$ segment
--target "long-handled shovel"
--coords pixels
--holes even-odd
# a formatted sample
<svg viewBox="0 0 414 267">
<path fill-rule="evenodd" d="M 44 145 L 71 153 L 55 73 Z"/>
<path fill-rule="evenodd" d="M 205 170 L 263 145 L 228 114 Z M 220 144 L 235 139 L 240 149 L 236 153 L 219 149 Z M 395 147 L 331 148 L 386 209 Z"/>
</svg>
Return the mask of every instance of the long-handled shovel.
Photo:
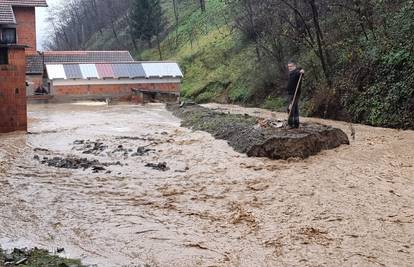
<svg viewBox="0 0 414 267">
<path fill-rule="evenodd" d="M 287 127 L 289 119 L 292 115 L 292 110 L 295 102 L 297 101 L 299 88 L 301 81 L 302 81 L 303 73 L 301 73 L 299 78 L 297 86 L 295 92 L 294 97 L 292 102 L 289 106 L 288 121 L 282 122 L 271 123 L 271 126 L 274 128 L 283 128 Z"/>
<path fill-rule="evenodd" d="M 292 114 L 292 112 L 294 105 L 297 101 L 299 88 L 300 86 L 303 75 L 303 73 L 301 73 L 299 78 L 295 92 L 294 97 L 290 105 L 289 104 L 289 108 L 288 123 L 291 118 Z M 284 126 L 286 126 L 285 124 Z"/>
</svg>

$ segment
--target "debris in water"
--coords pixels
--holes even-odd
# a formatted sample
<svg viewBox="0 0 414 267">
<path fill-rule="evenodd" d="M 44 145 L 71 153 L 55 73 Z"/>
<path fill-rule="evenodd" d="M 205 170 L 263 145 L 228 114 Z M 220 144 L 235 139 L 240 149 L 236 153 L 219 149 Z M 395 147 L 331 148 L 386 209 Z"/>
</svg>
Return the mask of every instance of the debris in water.
<svg viewBox="0 0 414 267">
<path fill-rule="evenodd" d="M 75 145 L 83 145 L 80 147 L 73 147 L 73 149 L 78 151 L 82 151 L 83 154 L 86 154 L 99 155 L 107 149 L 108 147 L 98 140 L 96 142 L 88 140 L 76 140 L 72 143 Z"/>
<path fill-rule="evenodd" d="M 115 139 L 122 140 L 134 140 L 149 141 L 156 141 L 156 139 L 152 138 L 139 137 L 133 136 L 120 136 L 122 137 L 118 137 Z"/>
<path fill-rule="evenodd" d="M 176 173 L 183 173 L 187 172 L 190 168 L 189 167 L 185 167 L 185 169 L 183 170 L 175 170 Z"/>
<path fill-rule="evenodd" d="M 161 162 L 163 163 L 154 164 L 156 163 L 148 163 L 144 166 L 147 167 L 149 167 L 154 169 L 157 170 L 163 171 L 167 171 L 171 168 L 167 167 L 167 163 L 165 162 Z"/>
<path fill-rule="evenodd" d="M 102 163 L 97 160 L 89 160 L 86 158 L 78 158 L 70 156 L 66 158 L 59 157 L 55 157 L 51 158 L 45 157 L 44 156 L 42 160 L 38 159 L 41 164 L 47 165 L 50 167 L 62 168 L 67 169 L 81 169 L 86 170 L 91 168 L 94 173 L 107 170 L 103 167 L 106 167 L 116 165 L 123 166 L 119 161 L 115 163 Z"/>
<path fill-rule="evenodd" d="M 143 156 L 147 155 L 151 152 L 152 152 L 156 151 L 154 149 L 150 149 L 145 147 L 138 147 L 136 152 L 130 155 L 133 157 L 139 156 Z"/>
<path fill-rule="evenodd" d="M 40 148 L 34 148 L 34 151 L 37 152 L 49 152 L 49 150 L 48 149 Z"/>
<path fill-rule="evenodd" d="M 148 145 L 139 147 L 135 150 L 131 148 L 127 148 L 122 144 L 117 145 L 115 148 L 108 152 L 109 146 L 105 144 L 100 140 L 95 141 L 85 140 L 75 140 L 73 143 L 75 146 L 71 149 L 82 152 L 82 154 L 89 154 L 97 156 L 110 156 L 113 154 L 123 156 L 124 158 L 129 156 L 134 157 L 147 155 L 151 152 L 156 151 L 153 149 L 149 149 L 148 146 L 153 145 L 152 143 Z M 119 139 L 143 140 L 148 141 L 149 139 L 138 137 L 120 137 Z"/>
</svg>

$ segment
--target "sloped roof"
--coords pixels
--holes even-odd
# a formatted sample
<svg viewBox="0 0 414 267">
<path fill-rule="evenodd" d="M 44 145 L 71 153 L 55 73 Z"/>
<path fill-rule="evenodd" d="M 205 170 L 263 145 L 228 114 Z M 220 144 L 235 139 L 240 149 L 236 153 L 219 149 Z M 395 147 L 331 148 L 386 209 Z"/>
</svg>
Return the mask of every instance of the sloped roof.
<svg viewBox="0 0 414 267">
<path fill-rule="evenodd" d="M 16 19 L 13 11 L 13 7 L 47 7 L 47 3 L 46 0 L 0 0 L 0 24 L 16 24 Z"/>
<path fill-rule="evenodd" d="M 43 72 L 43 60 L 41 56 L 39 55 L 31 55 L 26 57 L 27 61 L 27 68 L 26 73 L 29 74 L 42 74 Z"/>
<path fill-rule="evenodd" d="M 11 6 L 0 2 L 0 24 L 16 24 L 16 21 L 13 10 Z"/>
<path fill-rule="evenodd" d="M 46 0 L 0 0 L 0 4 L 5 4 L 10 6 L 27 7 L 46 7 L 48 6 Z"/>
<path fill-rule="evenodd" d="M 114 62 L 130 62 L 134 61 L 131 55 L 128 51 L 45 51 L 44 54 L 45 59 L 45 63 L 91 63 Z"/>
<path fill-rule="evenodd" d="M 55 64 L 57 63 L 46 64 L 47 73 L 50 80 L 63 79 L 123 79 L 146 78 L 150 79 L 153 78 L 166 78 L 171 77 L 178 78 L 182 78 L 183 75 L 177 63 L 171 62 L 153 62 L 149 63 L 133 62 L 125 62 L 123 63 L 118 63 L 76 64 L 66 63 L 68 64 Z"/>
<path fill-rule="evenodd" d="M 94 64 L 99 63 L 132 62 L 135 62 L 131 55 L 128 51 L 46 51 L 42 54 L 44 54 L 44 64 L 57 63 L 90 63 Z M 27 56 L 27 74 L 39 74 L 43 73 L 43 56 L 40 55 Z"/>
<path fill-rule="evenodd" d="M 167 62 L 161 64 L 158 62 L 146 62 L 141 64 L 147 77 L 181 77 L 182 73 L 177 63 Z"/>
</svg>

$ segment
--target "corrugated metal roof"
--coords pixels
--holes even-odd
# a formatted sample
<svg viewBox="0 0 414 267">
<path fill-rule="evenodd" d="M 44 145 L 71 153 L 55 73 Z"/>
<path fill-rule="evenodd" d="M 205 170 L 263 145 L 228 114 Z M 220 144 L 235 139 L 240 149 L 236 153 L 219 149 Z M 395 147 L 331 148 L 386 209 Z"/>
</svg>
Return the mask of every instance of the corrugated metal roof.
<svg viewBox="0 0 414 267">
<path fill-rule="evenodd" d="M 49 79 L 53 80 L 58 79 L 65 79 L 67 78 L 65 72 L 63 65 L 48 65 L 46 66 L 47 72 Z"/>
<path fill-rule="evenodd" d="M 46 64 L 49 77 L 50 80 L 57 79 L 101 79 L 110 78 L 114 79 L 125 78 L 161 78 L 166 77 L 182 78 L 183 75 L 177 63 L 165 62 L 154 62 L 146 63 L 133 62 L 129 63 L 103 64 Z"/>
<path fill-rule="evenodd" d="M 128 68 L 126 64 L 112 64 L 113 71 L 114 73 L 114 77 L 117 78 L 130 78 L 129 72 Z"/>
<path fill-rule="evenodd" d="M 77 64 L 66 64 L 68 65 L 63 65 L 67 79 L 83 79 L 83 77 L 80 66 Z"/>
<path fill-rule="evenodd" d="M 151 63 L 142 63 L 142 65 L 147 77 L 161 77 L 159 78 L 166 77 L 183 77 L 183 75 L 177 63 L 167 62 L 153 62 Z"/>
<path fill-rule="evenodd" d="M 98 73 L 99 77 L 104 79 L 105 78 L 112 78 L 114 77 L 114 73 L 111 64 L 96 64 L 96 66 Z"/>
<path fill-rule="evenodd" d="M 132 78 L 142 78 L 146 77 L 146 74 L 143 67 L 142 68 L 142 64 L 126 64 L 128 69 L 129 77 Z"/>
<path fill-rule="evenodd" d="M 128 51 L 46 51 L 41 55 L 33 55 L 28 58 L 27 70 L 27 74 L 42 73 L 43 66 L 40 68 L 39 66 L 34 64 L 30 64 L 30 62 L 43 62 L 43 60 L 45 64 L 57 64 L 74 63 L 78 64 L 87 63 L 95 64 L 102 63 L 106 63 L 135 62 L 131 55 Z"/>
<path fill-rule="evenodd" d="M 10 5 L 0 2 L 0 24 L 16 24 L 16 21 L 15 16 L 12 8 Z"/>
<path fill-rule="evenodd" d="M 130 51 L 44 51 L 43 54 L 45 59 L 45 63 L 95 63 L 109 63 L 130 62 L 134 62 L 134 60 L 129 52 Z"/>
<path fill-rule="evenodd" d="M 93 78 L 94 78 L 98 79 L 99 77 L 95 64 L 80 64 L 80 69 L 82 73 L 84 79 Z"/>
</svg>

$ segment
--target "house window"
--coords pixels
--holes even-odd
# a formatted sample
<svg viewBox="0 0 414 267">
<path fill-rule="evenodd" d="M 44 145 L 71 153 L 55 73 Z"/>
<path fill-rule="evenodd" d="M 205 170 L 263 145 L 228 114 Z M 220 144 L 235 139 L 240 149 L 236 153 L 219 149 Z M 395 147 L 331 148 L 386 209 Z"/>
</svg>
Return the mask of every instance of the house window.
<svg viewBox="0 0 414 267">
<path fill-rule="evenodd" d="M 7 65 L 8 63 L 8 48 L 0 48 L 0 65 Z"/>
<path fill-rule="evenodd" d="M 13 44 L 17 43 L 16 33 L 16 29 L 14 28 L 3 28 L 5 29 L 1 29 L 1 37 L 0 39 L 2 44 Z"/>
</svg>

